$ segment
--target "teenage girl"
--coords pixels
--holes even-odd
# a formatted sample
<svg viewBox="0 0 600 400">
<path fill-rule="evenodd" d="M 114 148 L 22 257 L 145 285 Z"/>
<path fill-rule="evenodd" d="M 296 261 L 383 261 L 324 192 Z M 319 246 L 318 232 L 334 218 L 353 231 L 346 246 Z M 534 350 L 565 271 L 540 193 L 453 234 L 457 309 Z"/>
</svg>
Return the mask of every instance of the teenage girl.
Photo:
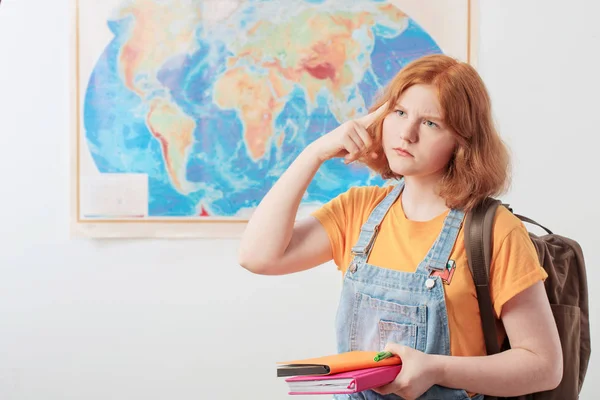
<svg viewBox="0 0 600 400">
<path fill-rule="evenodd" d="M 423 57 L 404 67 L 389 84 L 386 91 L 368 115 L 348 121 L 309 144 L 274 185 L 256 209 L 243 236 L 238 261 L 245 268 L 257 274 L 280 275 L 307 270 L 333 259 L 345 278 L 336 319 L 338 351 L 368 350 L 375 351 L 388 350 L 400 356 L 404 366 L 393 383 L 352 397 L 367 399 L 482 399 L 484 395 L 507 397 L 553 389 L 561 382 L 563 361 L 559 338 L 543 283 L 547 276 L 523 224 L 504 207 L 498 207 L 494 223 L 490 286 L 493 306 L 501 328 L 499 344 L 508 336 L 512 349 L 487 357 L 475 288 L 467 262 L 462 228 L 465 214 L 486 197 L 501 194 L 508 184 L 508 153 L 493 125 L 490 98 L 479 75 L 470 65 L 440 54 Z M 327 203 L 309 217 L 295 221 L 301 198 L 322 163 L 334 157 L 342 157 L 346 163 L 361 162 L 396 184 L 385 186 L 354 187 Z"/>
</svg>

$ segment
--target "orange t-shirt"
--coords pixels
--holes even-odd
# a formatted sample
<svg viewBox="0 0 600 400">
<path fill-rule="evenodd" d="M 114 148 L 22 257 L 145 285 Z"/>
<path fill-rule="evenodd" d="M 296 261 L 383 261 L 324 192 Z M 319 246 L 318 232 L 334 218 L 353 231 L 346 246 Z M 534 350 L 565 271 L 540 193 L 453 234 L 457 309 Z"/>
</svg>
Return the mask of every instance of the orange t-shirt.
<svg viewBox="0 0 600 400">
<path fill-rule="evenodd" d="M 494 308 L 497 315 L 501 315 L 503 305 L 514 296 L 535 283 L 546 279 L 547 275 L 539 263 L 537 253 L 522 222 L 504 207 L 499 207 L 495 218 L 493 251 L 490 276 L 490 289 Z M 431 220 L 423 222 L 407 220 L 399 197 L 382 221 L 367 263 L 380 267 L 407 272 L 414 272 L 429 250 L 441 231 L 447 211 Z M 478 356 L 486 354 L 475 286 L 468 266 L 462 227 L 450 257 L 455 263 L 455 269 L 451 281 L 444 285 L 449 327 L 451 355 L 460 356 Z M 361 227 L 377 204 L 392 190 L 392 186 L 369 186 L 353 188 L 330 201 L 312 214 L 324 227 L 330 239 L 334 263 L 344 273 L 352 258 L 351 249 L 357 241 Z M 501 331 L 499 341 L 503 339 L 505 333 Z"/>
</svg>

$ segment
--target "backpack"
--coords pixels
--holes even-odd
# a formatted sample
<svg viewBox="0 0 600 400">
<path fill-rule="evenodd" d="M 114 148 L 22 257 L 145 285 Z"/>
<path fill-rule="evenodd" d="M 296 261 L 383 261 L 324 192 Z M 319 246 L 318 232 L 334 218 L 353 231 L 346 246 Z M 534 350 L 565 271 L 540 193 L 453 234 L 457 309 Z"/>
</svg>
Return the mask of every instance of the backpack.
<svg viewBox="0 0 600 400">
<path fill-rule="evenodd" d="M 530 237 L 537 251 L 540 263 L 548 275 L 545 286 L 560 337 L 564 364 L 562 381 L 554 390 L 522 396 L 516 399 L 541 400 L 574 400 L 578 399 L 588 366 L 591 350 L 590 340 L 587 279 L 582 249 L 578 243 L 571 239 L 552 233 L 549 229 L 526 217 L 514 213 L 521 221 L 537 225 L 548 233 L 540 237 L 530 232 Z M 498 206 L 503 206 L 513 213 L 509 205 L 502 204 L 499 200 L 488 198 L 467 214 L 465 222 L 465 244 L 468 262 L 476 287 L 487 353 L 491 355 L 508 349 L 510 345 L 507 338 L 499 349 L 496 333 L 496 321 L 488 285 L 492 241 L 493 221 Z M 486 400 L 496 399 L 486 395 Z"/>
</svg>

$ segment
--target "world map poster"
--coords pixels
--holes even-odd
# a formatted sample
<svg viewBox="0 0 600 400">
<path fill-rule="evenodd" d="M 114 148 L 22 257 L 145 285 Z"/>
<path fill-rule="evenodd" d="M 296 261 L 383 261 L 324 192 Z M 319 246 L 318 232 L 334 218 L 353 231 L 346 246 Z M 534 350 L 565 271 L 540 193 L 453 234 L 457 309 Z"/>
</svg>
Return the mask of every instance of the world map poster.
<svg viewBox="0 0 600 400">
<path fill-rule="evenodd" d="M 71 0 L 75 2 L 72 47 L 73 76 L 72 195 L 72 234 L 90 237 L 238 237 L 256 206 L 294 159 L 310 143 L 349 119 L 364 115 L 383 88 L 404 65 L 426 54 L 443 53 L 476 65 L 477 7 L 474 0 L 353 0 Z M 345 165 L 340 158 L 324 162 L 302 199 L 298 217 L 303 216 L 353 186 L 387 184 L 380 177 L 363 166 Z"/>
</svg>

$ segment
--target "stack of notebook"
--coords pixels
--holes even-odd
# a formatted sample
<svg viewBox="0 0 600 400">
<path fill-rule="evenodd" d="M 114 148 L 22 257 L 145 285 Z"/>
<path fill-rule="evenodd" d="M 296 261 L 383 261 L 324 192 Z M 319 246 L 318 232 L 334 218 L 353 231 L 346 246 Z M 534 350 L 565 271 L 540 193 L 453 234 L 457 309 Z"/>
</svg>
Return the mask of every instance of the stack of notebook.
<svg viewBox="0 0 600 400">
<path fill-rule="evenodd" d="M 351 394 L 383 386 L 392 382 L 401 370 L 401 359 L 397 356 L 383 355 L 382 353 L 363 351 L 354 351 L 316 358 L 277 363 L 277 377 L 286 377 L 290 395 L 309 394 Z"/>
</svg>

